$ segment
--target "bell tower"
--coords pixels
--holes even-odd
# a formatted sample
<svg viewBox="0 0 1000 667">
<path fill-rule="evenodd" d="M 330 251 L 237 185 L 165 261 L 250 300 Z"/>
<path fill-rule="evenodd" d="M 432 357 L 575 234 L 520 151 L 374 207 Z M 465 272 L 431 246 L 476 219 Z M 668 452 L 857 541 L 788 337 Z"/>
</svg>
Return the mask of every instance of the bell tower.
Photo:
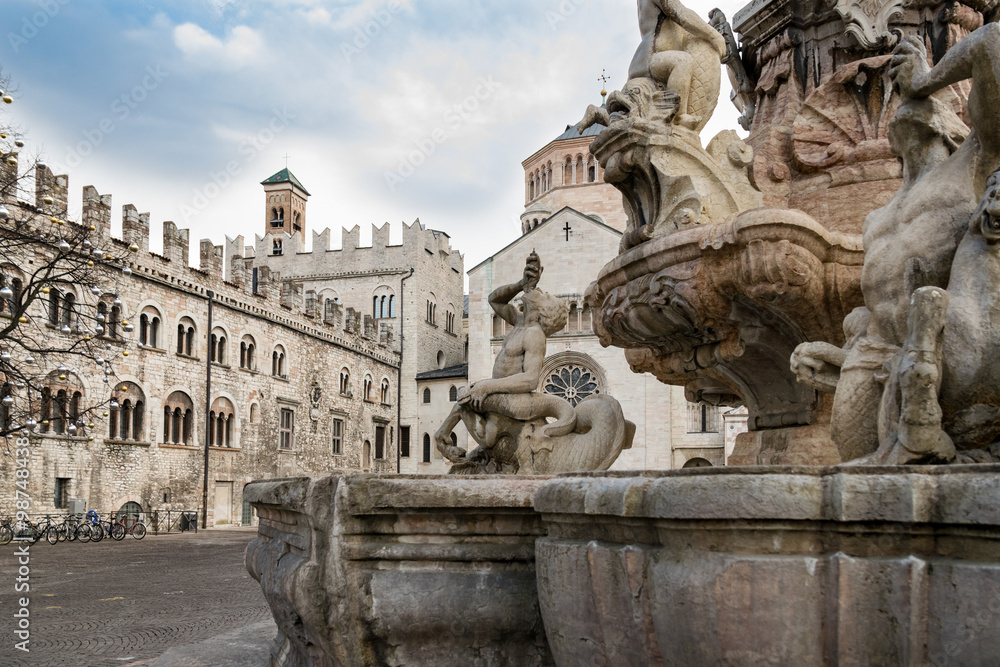
<svg viewBox="0 0 1000 667">
<path fill-rule="evenodd" d="M 261 182 L 265 193 L 265 227 L 264 234 L 284 232 L 291 235 L 298 234 L 304 243 L 305 239 L 306 203 L 310 194 L 287 167 Z"/>
</svg>

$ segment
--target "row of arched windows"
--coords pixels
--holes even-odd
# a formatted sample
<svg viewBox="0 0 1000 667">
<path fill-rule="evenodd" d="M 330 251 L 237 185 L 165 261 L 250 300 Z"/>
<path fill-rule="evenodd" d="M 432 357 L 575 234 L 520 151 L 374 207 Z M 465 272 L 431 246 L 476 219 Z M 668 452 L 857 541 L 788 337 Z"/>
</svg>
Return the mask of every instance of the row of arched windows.
<svg viewBox="0 0 1000 667">
<path fill-rule="evenodd" d="M 396 318 L 395 295 L 391 295 L 373 296 L 373 302 L 372 317 L 376 319 L 389 318 Z"/>
<path fill-rule="evenodd" d="M 431 388 L 425 387 L 422 393 L 422 402 L 425 404 L 430 404 L 432 400 Z M 452 385 L 449 389 L 449 402 L 455 402 L 458 400 L 458 386 Z"/>
<path fill-rule="evenodd" d="M 528 201 L 532 201 L 559 185 L 575 185 L 585 183 L 596 183 L 600 174 L 600 167 L 595 157 L 589 153 L 585 158 L 581 153 L 574 156 L 567 155 L 561 165 L 556 164 L 554 168 L 551 161 L 529 173 L 526 185 L 528 197 Z"/>
</svg>

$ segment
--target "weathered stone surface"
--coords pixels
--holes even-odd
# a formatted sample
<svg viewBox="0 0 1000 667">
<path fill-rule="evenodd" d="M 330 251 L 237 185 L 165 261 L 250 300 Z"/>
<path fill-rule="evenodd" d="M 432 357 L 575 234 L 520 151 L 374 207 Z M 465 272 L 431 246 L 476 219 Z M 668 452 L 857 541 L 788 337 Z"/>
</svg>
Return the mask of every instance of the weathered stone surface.
<svg viewBox="0 0 1000 667">
<path fill-rule="evenodd" d="M 280 631 L 272 649 L 272 664 L 287 667 L 323 666 L 402 665 L 552 665 L 537 605 L 533 544 L 543 529 L 531 505 L 534 492 L 545 477 L 484 478 L 350 475 L 310 479 L 302 478 L 251 483 L 244 492 L 260 516 L 259 537 L 247 548 L 247 569 L 261 583 Z"/>
<path fill-rule="evenodd" d="M 861 279 L 866 307 L 844 328 L 854 330 L 842 351 L 811 344 L 800 345 L 790 363 L 803 382 L 826 391 L 835 390 L 833 424 L 850 424 L 832 433 L 843 458 L 864 463 L 915 463 L 996 460 L 996 452 L 988 448 L 1000 438 L 1000 400 L 993 364 L 1000 336 L 991 322 L 998 279 L 993 268 L 997 233 L 1000 148 L 992 107 L 1000 101 L 999 78 L 988 69 L 978 70 L 975 63 L 1000 61 L 1000 28 L 994 23 L 975 30 L 947 52 L 933 69 L 927 64 L 924 43 L 909 36 L 897 47 L 889 73 L 904 98 L 888 129 L 892 149 L 903 161 L 904 185 L 886 206 L 869 214 L 864 228 L 865 261 Z M 947 103 L 933 97 L 955 81 L 973 75 L 969 112 L 972 134 Z"/>
<path fill-rule="evenodd" d="M 566 476 L 543 483 L 535 497 L 535 508 L 542 514 L 548 535 L 538 540 L 537 559 L 540 604 L 554 658 L 559 665 L 724 664 L 827 664 L 976 665 L 993 663 L 1000 641 L 990 629 L 1000 609 L 1000 551 L 1000 488 L 994 482 L 1000 466 L 943 467 L 700 469 L 654 473 Z"/>
</svg>

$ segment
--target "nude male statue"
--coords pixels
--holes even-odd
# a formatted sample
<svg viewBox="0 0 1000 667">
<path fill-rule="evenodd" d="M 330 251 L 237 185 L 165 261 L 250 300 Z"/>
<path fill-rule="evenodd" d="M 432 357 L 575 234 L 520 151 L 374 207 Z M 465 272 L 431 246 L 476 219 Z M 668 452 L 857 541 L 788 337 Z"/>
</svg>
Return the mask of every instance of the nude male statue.
<svg viewBox="0 0 1000 667">
<path fill-rule="evenodd" d="M 721 34 L 678 0 L 638 0 L 638 11 L 641 41 L 629 68 L 629 79 L 648 77 L 665 84 L 668 90 L 676 92 L 680 98 L 674 123 L 693 129 L 704 119 L 690 112 L 691 87 L 699 54 L 695 47 L 706 43 L 716 50 L 719 61 L 727 52 L 726 42 Z M 714 94 L 718 96 L 718 83 Z M 716 64 L 715 69 L 722 69 Z"/>
<path fill-rule="evenodd" d="M 546 428 L 546 436 L 567 434 L 575 426 L 575 414 L 571 405 L 557 397 L 533 392 L 537 389 L 545 356 L 547 337 L 563 328 L 568 318 L 567 308 L 563 302 L 537 288 L 542 269 L 538 255 L 532 252 L 527 259 L 522 279 L 516 283 L 498 287 L 489 297 L 489 302 L 495 313 L 513 326 L 513 331 L 506 336 L 494 365 L 493 377 L 475 382 L 468 392 L 459 398 L 451 413 L 434 436 L 437 446 L 444 456 L 454 462 L 465 456 L 465 450 L 452 444 L 450 434 L 459 421 L 465 421 L 467 427 L 477 440 L 491 446 L 497 438 L 498 417 L 525 420 L 548 414 L 558 419 Z M 523 291 L 523 311 L 510 302 Z"/>
<path fill-rule="evenodd" d="M 1000 165 L 1000 125 L 993 120 L 1000 101 L 1000 26 L 988 23 L 955 45 L 933 69 L 927 64 L 925 47 L 919 39 L 908 36 L 896 49 L 889 73 L 905 101 L 890 124 L 889 137 L 895 153 L 903 158 L 904 185 L 889 204 L 867 216 L 863 234 L 865 250 L 862 285 L 869 322 L 840 358 L 817 342 L 800 345 L 792 359 L 792 368 L 806 384 L 837 384 L 833 421 L 838 422 L 837 401 L 844 400 L 843 422 L 864 414 L 863 422 L 873 424 L 879 394 L 878 431 L 846 449 L 837 441 L 845 460 L 871 453 L 865 460 L 880 463 L 940 460 L 955 456 L 951 437 L 963 433 L 955 442 L 959 449 L 988 445 L 997 411 L 983 406 L 963 415 L 961 404 L 971 401 L 1000 407 L 1000 397 L 987 397 L 986 383 L 951 381 L 963 374 L 953 371 L 959 360 L 979 359 L 976 349 L 994 349 L 991 319 L 970 305 L 948 311 L 949 319 L 957 323 L 943 337 L 946 349 L 954 340 L 979 336 L 973 345 L 968 339 L 941 362 L 940 335 L 950 292 L 960 302 L 963 284 L 973 275 L 991 281 L 985 250 L 970 262 L 960 249 L 985 247 L 970 230 L 970 217 L 976 227 L 993 196 L 986 182 Z M 962 141 L 962 125 L 947 104 L 930 96 L 951 84 L 970 77 L 974 80 L 968 106 L 974 130 Z M 980 285 L 975 292 L 978 299 L 992 290 Z M 834 365 L 843 368 L 839 384 Z M 944 412 L 937 406 L 938 386 Z M 849 368 L 854 375 L 844 386 Z M 942 417 L 950 436 L 941 430 Z"/>
</svg>

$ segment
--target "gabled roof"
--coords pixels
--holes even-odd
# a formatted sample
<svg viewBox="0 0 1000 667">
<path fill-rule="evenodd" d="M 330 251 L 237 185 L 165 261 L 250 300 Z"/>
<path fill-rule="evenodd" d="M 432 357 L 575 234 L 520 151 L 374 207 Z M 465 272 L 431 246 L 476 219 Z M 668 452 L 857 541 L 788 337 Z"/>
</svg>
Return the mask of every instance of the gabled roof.
<svg viewBox="0 0 1000 667">
<path fill-rule="evenodd" d="M 527 233 L 521 235 L 516 239 L 485 259 L 481 262 L 467 271 L 467 274 L 471 273 L 499 255 L 505 252 L 512 247 L 544 227 L 551 221 L 565 211 L 576 215 L 588 221 L 597 226 L 605 229 L 620 237 L 623 235 L 622 232 L 610 226 L 603 222 L 585 214 L 569 206 L 565 206 L 557 211 Z"/>
<path fill-rule="evenodd" d="M 425 380 L 455 378 L 467 378 L 468 374 L 468 364 L 464 364 L 441 369 L 437 369 L 416 374 L 416 381 Z"/>
<path fill-rule="evenodd" d="M 284 183 L 290 183 L 302 190 L 308 197 L 310 194 L 297 178 L 293 175 L 287 167 L 278 172 L 261 182 L 261 185 Z"/>
</svg>

